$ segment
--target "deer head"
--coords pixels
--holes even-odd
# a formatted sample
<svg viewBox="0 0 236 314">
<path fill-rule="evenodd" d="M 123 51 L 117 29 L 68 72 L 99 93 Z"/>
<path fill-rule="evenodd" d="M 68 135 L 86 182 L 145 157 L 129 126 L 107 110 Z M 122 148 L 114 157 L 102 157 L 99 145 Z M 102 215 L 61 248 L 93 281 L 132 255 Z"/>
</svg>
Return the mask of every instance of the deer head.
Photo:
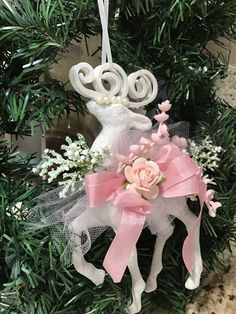
<svg viewBox="0 0 236 314">
<path fill-rule="evenodd" d="M 96 139 L 92 148 L 100 146 L 110 146 L 109 143 L 113 138 L 118 136 L 118 132 L 126 130 L 135 129 L 142 131 L 146 131 L 150 129 L 152 125 L 150 119 L 143 115 L 131 110 L 143 107 L 153 101 L 157 95 L 158 87 L 157 82 L 152 73 L 146 70 L 140 70 L 127 76 L 123 69 L 118 65 L 114 63 L 106 63 L 98 66 L 94 69 L 88 64 L 83 62 L 76 65 L 70 69 L 69 76 L 71 83 L 75 90 L 81 95 L 91 99 L 87 104 L 88 109 L 98 120 L 102 124 L 103 128 L 101 132 Z M 92 85 L 92 89 L 88 88 L 88 84 Z"/>
</svg>

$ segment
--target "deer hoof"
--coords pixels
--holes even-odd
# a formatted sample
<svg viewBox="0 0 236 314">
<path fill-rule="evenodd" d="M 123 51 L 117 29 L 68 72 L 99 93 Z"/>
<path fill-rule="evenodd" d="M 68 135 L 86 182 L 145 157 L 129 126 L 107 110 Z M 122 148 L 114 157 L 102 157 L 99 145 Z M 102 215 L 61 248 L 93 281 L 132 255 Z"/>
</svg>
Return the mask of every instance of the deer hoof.
<svg viewBox="0 0 236 314">
<path fill-rule="evenodd" d="M 129 307 L 128 305 L 128 309 L 127 313 L 129 314 L 133 314 L 138 313 L 141 311 L 141 304 L 136 304 L 134 301 Z"/>
<path fill-rule="evenodd" d="M 95 273 L 94 271 L 94 274 L 92 280 L 95 285 L 98 286 L 102 284 L 103 284 L 105 276 L 105 271 L 102 269 L 97 269 Z"/>
<path fill-rule="evenodd" d="M 190 275 L 185 284 L 185 288 L 189 290 L 193 290 L 199 287 L 200 281 L 200 277 L 194 280 L 193 279 Z"/>
<path fill-rule="evenodd" d="M 127 305 L 130 305 L 127 307 L 128 311 L 129 314 L 133 314 L 138 313 L 141 311 L 142 304 L 141 306 L 141 297 L 143 292 L 145 288 L 145 283 L 143 279 L 138 281 L 132 291 L 132 293 L 133 299 L 131 304 L 131 302 Z"/>
<path fill-rule="evenodd" d="M 146 284 L 144 292 L 145 291 L 147 293 L 149 293 L 155 291 L 157 288 L 157 282 L 155 278 L 155 280 L 153 279 L 148 279 Z"/>
</svg>

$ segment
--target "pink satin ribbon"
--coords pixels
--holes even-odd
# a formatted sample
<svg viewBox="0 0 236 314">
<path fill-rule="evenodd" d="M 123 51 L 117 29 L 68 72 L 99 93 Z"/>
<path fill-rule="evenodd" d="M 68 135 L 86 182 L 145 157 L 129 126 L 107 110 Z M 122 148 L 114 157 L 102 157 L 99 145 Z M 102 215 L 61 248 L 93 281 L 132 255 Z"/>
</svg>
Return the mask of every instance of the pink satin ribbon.
<svg viewBox="0 0 236 314">
<path fill-rule="evenodd" d="M 193 194 L 197 194 L 199 196 L 200 204 L 200 212 L 196 221 L 186 238 L 183 245 L 182 254 L 184 263 L 187 269 L 190 274 L 192 273 L 195 262 L 196 249 L 195 246 L 195 235 L 198 231 L 200 227 L 201 218 L 206 195 L 207 185 L 203 181 L 200 176 L 198 167 L 188 155 L 183 155 L 177 146 L 172 144 L 170 144 L 161 148 L 156 160 L 160 168 L 165 175 L 166 181 L 161 185 L 159 197 L 169 198 L 172 197 L 185 196 Z M 186 178 L 183 177 L 186 175 Z"/>
<path fill-rule="evenodd" d="M 116 235 L 104 259 L 103 265 L 112 278 L 114 282 L 120 282 L 127 267 L 134 248 L 143 228 L 146 216 L 151 212 L 152 207 L 151 203 L 145 200 L 131 190 L 125 190 L 122 186 L 127 179 L 122 174 L 115 172 L 103 172 L 86 175 L 86 189 L 90 206 L 93 207 L 100 205 L 108 201 L 112 201 L 112 203 L 123 211 L 121 221 Z M 191 273 L 195 260 L 194 235 L 200 225 L 201 216 L 204 200 L 206 188 L 206 184 L 199 177 L 199 169 L 189 156 L 181 153 L 178 147 L 172 144 L 168 144 L 160 149 L 160 151 L 156 157 L 156 161 L 165 177 L 166 181 L 160 185 L 160 192 L 158 197 L 166 198 L 198 194 L 200 199 L 201 207 L 201 211 L 195 224 L 185 240 L 183 247 L 183 259 L 187 269 Z"/>
<path fill-rule="evenodd" d="M 97 206 L 107 201 L 112 201 L 114 205 L 123 211 L 121 221 L 116 235 L 104 259 L 103 265 L 112 278 L 114 282 L 120 282 L 122 278 L 129 261 L 130 257 L 143 228 L 146 216 L 151 212 L 151 204 L 132 191 L 123 189 L 121 187 L 126 180 L 124 176 L 115 172 L 103 172 L 101 173 L 95 173 L 86 176 L 86 189 L 90 206 L 92 207 Z"/>
<path fill-rule="evenodd" d="M 104 267 L 111 276 L 114 282 L 120 282 L 127 266 L 133 250 L 135 247 L 143 228 L 145 221 L 146 215 L 151 212 L 151 204 L 143 199 L 135 193 L 129 190 L 124 190 L 126 191 L 120 193 L 113 201 L 114 205 L 123 210 L 121 221 L 116 235 L 110 246 L 103 263 Z"/>
<path fill-rule="evenodd" d="M 119 173 L 115 172 L 101 172 L 99 173 L 95 173 L 87 175 L 86 175 L 85 179 L 86 183 L 86 191 L 90 206 L 93 207 L 98 206 L 111 199 L 113 194 L 119 189 L 126 180 L 124 176 Z"/>
</svg>

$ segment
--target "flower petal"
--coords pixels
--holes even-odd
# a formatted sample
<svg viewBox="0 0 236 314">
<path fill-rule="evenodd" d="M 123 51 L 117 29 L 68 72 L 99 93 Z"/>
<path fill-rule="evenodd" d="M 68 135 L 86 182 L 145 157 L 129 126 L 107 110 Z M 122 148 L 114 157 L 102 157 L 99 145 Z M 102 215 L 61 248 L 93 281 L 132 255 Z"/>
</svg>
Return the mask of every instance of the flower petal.
<svg viewBox="0 0 236 314">
<path fill-rule="evenodd" d="M 160 171 L 158 164 L 156 162 L 152 161 L 148 160 L 150 161 L 146 161 L 146 165 L 151 167 L 154 172 L 155 170 L 155 172 L 157 175 Z"/>
<path fill-rule="evenodd" d="M 125 167 L 124 172 L 126 178 L 130 183 L 134 183 L 135 180 L 134 179 L 132 168 L 132 167 L 128 165 L 128 166 Z"/>
<path fill-rule="evenodd" d="M 147 161 L 147 159 L 145 158 L 138 158 L 134 161 L 133 166 L 134 167 L 136 167 L 146 163 Z"/>
<path fill-rule="evenodd" d="M 142 191 L 143 197 L 145 197 L 147 199 L 153 199 L 157 197 L 159 193 L 159 188 L 157 186 L 153 186 L 149 191 Z"/>
</svg>

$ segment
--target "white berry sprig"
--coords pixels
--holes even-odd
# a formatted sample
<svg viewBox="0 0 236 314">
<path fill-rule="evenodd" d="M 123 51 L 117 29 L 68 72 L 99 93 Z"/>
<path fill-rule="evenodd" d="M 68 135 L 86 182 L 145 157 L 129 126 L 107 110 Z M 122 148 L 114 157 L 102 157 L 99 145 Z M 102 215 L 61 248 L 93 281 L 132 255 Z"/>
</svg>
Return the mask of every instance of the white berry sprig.
<svg viewBox="0 0 236 314">
<path fill-rule="evenodd" d="M 203 171 L 208 171 L 206 170 L 214 171 L 218 166 L 220 161 L 219 154 L 223 149 L 219 146 L 214 146 L 213 142 L 209 136 L 206 136 L 201 142 L 196 144 L 194 141 L 190 140 L 190 150 L 193 160 L 201 167 Z"/>
<path fill-rule="evenodd" d="M 62 155 L 50 149 L 46 149 L 44 152 L 41 163 L 35 168 L 33 170 L 34 173 L 38 173 L 42 177 L 46 177 L 48 183 L 52 183 L 54 180 L 58 180 L 58 185 L 62 186 L 63 188 L 59 194 L 60 198 L 64 198 L 69 191 L 74 191 L 76 182 L 81 181 L 81 190 L 84 185 L 84 178 L 87 172 L 94 172 L 102 163 L 103 159 L 109 156 L 109 152 L 104 152 L 102 153 L 90 151 L 90 150 L 84 138 L 81 134 L 77 134 L 78 138 L 76 141 L 72 141 L 72 139 L 68 137 L 65 138 L 66 144 L 61 145 L 61 150 L 65 152 Z"/>
</svg>

